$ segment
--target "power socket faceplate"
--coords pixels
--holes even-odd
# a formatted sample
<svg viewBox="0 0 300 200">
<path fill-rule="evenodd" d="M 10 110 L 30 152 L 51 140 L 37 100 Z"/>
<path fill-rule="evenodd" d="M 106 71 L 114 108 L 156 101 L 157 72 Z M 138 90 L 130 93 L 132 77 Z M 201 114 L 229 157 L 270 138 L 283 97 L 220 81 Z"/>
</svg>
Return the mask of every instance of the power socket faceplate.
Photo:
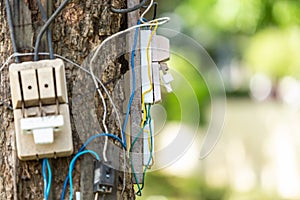
<svg viewBox="0 0 300 200">
<path fill-rule="evenodd" d="M 44 60 L 36 62 L 26 62 L 18 64 L 12 64 L 9 69 L 10 77 L 10 82 L 14 112 L 15 127 L 18 156 L 21 160 L 30 160 L 44 158 L 68 156 L 73 153 L 73 146 L 69 112 L 69 108 L 67 102 L 67 94 L 65 72 L 63 60 L 57 59 L 55 60 Z"/>
</svg>

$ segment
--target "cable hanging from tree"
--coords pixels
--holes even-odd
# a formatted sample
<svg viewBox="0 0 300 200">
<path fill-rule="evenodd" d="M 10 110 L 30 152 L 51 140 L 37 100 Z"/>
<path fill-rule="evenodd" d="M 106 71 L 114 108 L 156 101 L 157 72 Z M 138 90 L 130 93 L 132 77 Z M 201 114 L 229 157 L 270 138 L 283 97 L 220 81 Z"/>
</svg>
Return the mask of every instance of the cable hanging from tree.
<svg viewBox="0 0 300 200">
<path fill-rule="evenodd" d="M 123 9 L 119 9 L 112 6 L 110 7 L 112 8 L 110 8 L 112 12 L 117 13 L 123 14 L 135 11 L 141 8 L 145 5 L 148 0 L 143 0 L 141 3 L 130 8 Z"/>
</svg>

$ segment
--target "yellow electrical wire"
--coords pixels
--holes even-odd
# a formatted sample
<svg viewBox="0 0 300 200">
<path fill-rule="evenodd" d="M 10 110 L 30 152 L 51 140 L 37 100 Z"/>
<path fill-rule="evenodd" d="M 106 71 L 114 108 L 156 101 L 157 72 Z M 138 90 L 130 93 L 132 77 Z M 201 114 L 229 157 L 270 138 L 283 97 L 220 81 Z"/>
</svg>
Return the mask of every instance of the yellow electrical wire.
<svg viewBox="0 0 300 200">
<path fill-rule="evenodd" d="M 151 74 L 151 64 L 149 50 L 151 46 L 151 42 L 153 37 L 157 30 L 158 26 L 158 22 L 156 20 L 155 22 L 155 26 L 149 38 L 147 47 L 146 52 L 147 56 L 148 70 L 148 76 L 150 83 L 150 88 L 142 94 L 142 103 L 143 117 L 141 125 L 141 127 L 143 127 L 146 120 L 147 113 L 146 112 L 145 103 L 144 101 L 145 95 L 153 90 Z M 150 27 L 150 31 L 152 28 L 152 24 Z"/>
</svg>

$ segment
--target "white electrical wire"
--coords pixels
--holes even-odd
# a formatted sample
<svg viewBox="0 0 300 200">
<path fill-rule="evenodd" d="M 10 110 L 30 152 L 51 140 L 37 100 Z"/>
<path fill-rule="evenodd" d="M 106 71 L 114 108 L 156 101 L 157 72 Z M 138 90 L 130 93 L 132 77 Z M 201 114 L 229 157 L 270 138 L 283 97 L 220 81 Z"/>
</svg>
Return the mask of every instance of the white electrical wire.
<svg viewBox="0 0 300 200">
<path fill-rule="evenodd" d="M 90 61 L 90 70 L 92 77 L 95 77 L 92 67 L 92 65 L 91 65 L 94 61 L 100 50 L 108 41 L 114 37 L 116 37 L 125 33 L 131 30 L 133 30 L 137 28 L 153 26 L 153 23 L 157 23 L 158 25 L 162 25 L 168 22 L 171 19 L 168 17 L 164 17 L 160 18 L 157 19 L 153 20 L 152 20 L 143 24 L 136 25 L 128 28 L 122 31 L 115 33 L 115 34 L 108 37 L 97 47 L 95 52 L 91 60 Z M 97 85 L 96 83 L 95 85 Z M 94 82 L 95 84 L 95 81 Z"/>
<path fill-rule="evenodd" d="M 154 0 L 151 0 L 150 4 L 148 6 L 145 11 L 141 14 L 140 19 L 140 20 L 143 24 L 146 23 L 148 22 L 144 21 L 144 17 L 146 13 L 148 13 L 152 6 L 154 2 Z"/>
<path fill-rule="evenodd" d="M 10 55 L 8 59 L 4 62 L 0 69 L 0 72 L 8 65 L 10 60 L 14 57 L 16 56 L 13 54 L 11 55 Z"/>
<path fill-rule="evenodd" d="M 105 100 L 103 95 L 100 89 L 97 86 L 97 90 L 101 98 L 103 106 L 103 111 L 102 124 L 104 128 L 105 133 L 109 133 L 108 130 L 108 129 L 105 122 L 106 120 L 107 112 L 107 108 Z M 107 159 L 107 151 L 108 141 L 108 137 L 105 137 L 105 141 L 103 149 L 103 158 L 105 162 L 109 161 Z M 95 79 L 97 84 L 98 86 L 98 83 L 96 79 Z"/>
<path fill-rule="evenodd" d="M 86 73 L 92 76 L 92 77 L 96 79 L 97 83 L 99 83 L 102 88 L 107 95 L 113 107 L 114 112 L 115 112 L 119 127 L 119 128 L 122 133 L 122 126 L 119 114 L 115 104 L 114 103 L 112 98 L 107 89 L 99 78 L 94 75 L 93 77 L 92 74 L 92 73 L 86 69 L 82 67 L 78 64 L 67 58 L 57 54 L 54 54 L 55 56 L 56 57 L 66 61 L 67 62 L 77 67 L 82 70 Z M 1 67 L 0 69 L 0 73 L 7 65 L 8 67 L 9 62 L 13 57 L 20 56 L 30 56 L 35 54 L 33 53 L 15 53 L 11 55 L 8 58 Z M 123 169 L 124 173 L 123 174 L 123 185 L 122 194 L 124 193 L 126 185 L 126 152 L 124 148 L 123 149 L 123 154 L 124 158 Z M 43 52 L 39 52 L 39 55 L 49 55 L 49 53 Z"/>
<path fill-rule="evenodd" d="M 95 195 L 95 199 L 93 200 L 98 200 L 99 193 L 97 192 Z"/>
</svg>

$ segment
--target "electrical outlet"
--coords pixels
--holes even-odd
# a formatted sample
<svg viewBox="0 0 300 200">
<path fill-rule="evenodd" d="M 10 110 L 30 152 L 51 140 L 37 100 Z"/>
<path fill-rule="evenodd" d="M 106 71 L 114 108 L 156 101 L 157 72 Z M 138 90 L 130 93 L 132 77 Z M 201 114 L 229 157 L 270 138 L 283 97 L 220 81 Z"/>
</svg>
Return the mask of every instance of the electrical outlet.
<svg viewBox="0 0 300 200">
<path fill-rule="evenodd" d="M 73 150 L 72 134 L 70 122 L 69 109 L 67 102 L 67 92 L 64 65 L 63 61 L 59 59 L 53 60 L 45 60 L 34 62 L 26 62 L 18 64 L 12 64 L 9 69 L 10 77 L 10 82 L 14 112 L 14 116 L 18 157 L 22 160 L 30 160 L 44 158 L 68 156 L 72 154 Z"/>
<path fill-rule="evenodd" d="M 115 171 L 112 166 L 108 163 L 107 163 L 100 161 L 95 161 L 94 166 L 94 193 L 100 192 L 101 193 L 112 193 L 113 188 L 115 181 Z"/>
</svg>

